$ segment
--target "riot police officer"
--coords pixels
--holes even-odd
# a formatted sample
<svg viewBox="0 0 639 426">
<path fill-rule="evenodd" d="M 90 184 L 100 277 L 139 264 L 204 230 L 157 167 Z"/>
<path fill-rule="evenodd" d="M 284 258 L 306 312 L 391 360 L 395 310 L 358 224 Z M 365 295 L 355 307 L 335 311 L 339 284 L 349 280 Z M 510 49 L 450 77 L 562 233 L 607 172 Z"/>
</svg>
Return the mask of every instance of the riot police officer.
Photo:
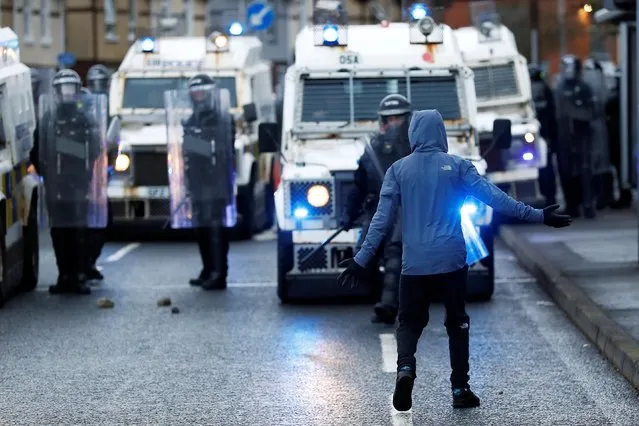
<svg viewBox="0 0 639 426">
<path fill-rule="evenodd" d="M 95 228 L 97 229 L 88 229 L 86 234 L 87 236 L 86 253 L 88 257 L 87 262 L 87 268 L 85 275 L 87 280 L 103 280 L 104 276 L 98 269 L 96 263 L 102 252 L 106 239 L 106 234 L 104 229 Z M 104 65 L 98 64 L 89 68 L 86 77 L 87 90 L 91 93 L 107 95 L 107 103 L 108 101 L 109 73 L 107 69 Z M 111 212 L 109 208 L 108 215 L 108 223 L 112 222 Z"/>
<path fill-rule="evenodd" d="M 66 69 L 55 74 L 52 83 L 53 88 L 51 96 L 43 95 L 38 142 L 34 149 L 39 155 L 38 173 L 43 176 L 52 242 L 59 272 L 57 283 L 48 289 L 53 294 L 69 293 L 90 294 L 90 289 L 85 283 L 84 271 L 86 266 L 85 233 L 86 227 L 103 227 L 106 223 L 105 203 L 99 202 L 106 183 L 106 164 L 106 160 L 100 123 L 105 117 L 99 117 L 99 111 L 105 112 L 104 106 L 97 109 L 98 100 L 91 100 L 82 92 L 80 76 L 72 70 Z"/>
<path fill-rule="evenodd" d="M 540 67 L 532 63 L 529 67 L 529 73 L 531 81 L 533 100 L 536 112 L 536 116 L 540 123 L 540 134 L 547 143 L 547 166 L 539 170 L 539 183 L 540 191 L 544 197 L 546 206 L 554 205 L 556 202 L 556 186 L 553 159 L 557 137 L 556 115 L 554 99 L 552 91 L 546 82 L 544 74 Z"/>
<path fill-rule="evenodd" d="M 558 128 L 556 149 L 560 179 L 566 205 L 566 213 L 574 217 L 580 216 L 582 206 L 584 215 L 588 218 L 595 218 L 595 197 L 593 185 L 593 156 L 597 154 L 593 150 L 593 121 L 597 115 L 597 106 L 591 86 L 582 80 L 582 64 L 580 59 L 573 55 L 566 55 L 561 59 L 560 76 L 556 89 L 556 103 Z"/>
<path fill-rule="evenodd" d="M 224 225 L 227 206 L 232 205 L 233 189 L 232 177 L 234 168 L 233 159 L 234 124 L 229 111 L 213 98 L 219 96 L 219 91 L 214 91 L 215 83 L 211 77 L 201 74 L 190 79 L 188 83 L 189 94 L 193 109 L 192 115 L 183 123 L 184 135 L 183 152 L 185 164 L 185 176 L 193 207 L 193 222 L 196 232 L 198 246 L 203 266 L 198 277 L 190 280 L 190 284 L 208 290 L 226 288 L 228 268 L 229 235 Z M 210 141 L 214 141 L 213 162 L 210 155 L 206 156 L 201 155 L 203 148 L 212 146 Z"/>
<path fill-rule="evenodd" d="M 408 139 L 408 128 L 412 111 L 411 104 L 403 95 L 393 94 L 383 98 L 378 107 L 378 117 L 381 130 L 372 137 L 369 147 L 359 160 L 359 166 L 355 173 L 355 185 L 349 194 L 346 204 L 344 216 L 341 224 L 348 230 L 358 218 L 363 210 L 365 215 L 362 233 L 358 245 L 364 240 L 367 228 L 377 207 L 379 193 L 385 172 L 394 162 L 410 153 L 410 147 Z M 398 222 L 390 236 L 380 250 L 377 257 L 382 257 L 384 268 L 383 287 L 380 301 L 375 305 L 373 322 L 381 322 L 391 324 L 395 322 L 398 306 L 398 288 L 402 257 L 401 224 Z M 375 268 L 378 262 L 373 262 Z"/>
</svg>

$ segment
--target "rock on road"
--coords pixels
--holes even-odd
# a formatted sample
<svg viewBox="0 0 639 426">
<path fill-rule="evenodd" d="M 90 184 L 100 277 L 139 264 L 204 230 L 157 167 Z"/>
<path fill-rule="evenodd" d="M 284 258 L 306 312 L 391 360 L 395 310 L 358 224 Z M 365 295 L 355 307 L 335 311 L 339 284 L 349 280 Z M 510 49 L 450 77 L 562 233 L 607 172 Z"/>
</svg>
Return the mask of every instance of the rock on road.
<svg viewBox="0 0 639 426">
<path fill-rule="evenodd" d="M 229 288 L 224 292 L 204 292 L 188 285 L 188 278 L 199 271 L 199 257 L 193 242 L 108 243 L 102 258 L 106 280 L 88 297 L 49 296 L 46 288 L 57 277 L 51 250 L 43 234 L 40 287 L 35 292 L 12 299 L 0 312 L 0 425 L 144 425 L 560 425 L 639 425 L 639 403 L 636 392 L 565 317 L 500 243 L 498 247 L 496 294 L 490 303 L 468 305 L 471 322 L 471 385 L 483 401 L 480 409 L 452 410 L 450 399 L 448 349 L 441 305 L 431 307 L 431 321 L 420 342 L 413 408 L 409 413 L 396 413 L 389 403 L 394 385 L 395 352 L 393 327 L 370 324 L 371 306 L 281 306 L 275 292 L 275 242 L 264 237 L 259 241 L 231 243 Z M 173 315 L 169 308 L 156 306 L 156 299 L 169 296 L 181 312 Z M 96 299 L 107 296 L 115 301 L 113 309 L 97 309 Z"/>
</svg>

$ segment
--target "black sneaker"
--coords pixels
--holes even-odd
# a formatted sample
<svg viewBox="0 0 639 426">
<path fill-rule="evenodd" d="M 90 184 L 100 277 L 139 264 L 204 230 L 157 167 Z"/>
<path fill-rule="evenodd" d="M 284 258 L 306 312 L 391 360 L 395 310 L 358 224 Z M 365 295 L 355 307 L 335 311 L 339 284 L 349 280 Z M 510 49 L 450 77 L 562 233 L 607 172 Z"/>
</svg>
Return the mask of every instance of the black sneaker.
<svg viewBox="0 0 639 426">
<path fill-rule="evenodd" d="M 407 411 L 411 409 L 412 405 L 412 391 L 415 378 L 415 372 L 411 367 L 405 366 L 398 371 L 397 376 L 395 390 L 393 396 L 393 406 L 398 411 Z"/>
<path fill-rule="evenodd" d="M 394 308 L 387 305 L 378 304 L 375 305 L 374 309 L 376 320 L 373 320 L 374 323 L 383 323 L 389 325 L 394 325 L 397 313 L 397 309 Z"/>
<path fill-rule="evenodd" d="M 458 388 L 452 389 L 453 401 L 453 408 L 472 408 L 480 406 L 480 400 L 472 391 L 468 386 L 464 388 Z"/>
</svg>

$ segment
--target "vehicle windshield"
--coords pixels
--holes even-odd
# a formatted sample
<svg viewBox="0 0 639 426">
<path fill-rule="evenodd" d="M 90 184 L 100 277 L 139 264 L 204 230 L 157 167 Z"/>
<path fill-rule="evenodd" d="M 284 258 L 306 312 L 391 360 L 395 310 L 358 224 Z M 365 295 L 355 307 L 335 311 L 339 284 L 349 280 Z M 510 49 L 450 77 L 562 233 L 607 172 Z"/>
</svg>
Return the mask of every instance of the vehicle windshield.
<svg viewBox="0 0 639 426">
<path fill-rule="evenodd" d="M 481 66 L 472 68 L 475 78 L 476 97 L 478 102 L 485 101 L 498 100 L 519 95 L 519 90 L 516 77 L 514 64 Z"/>
<path fill-rule="evenodd" d="M 432 109 L 437 109 L 445 120 L 457 120 L 462 118 L 455 76 L 435 77 L 410 77 L 410 84 L 407 84 L 407 77 L 370 78 L 353 78 L 353 93 L 350 92 L 349 78 L 329 79 L 304 79 L 303 84 L 301 121 L 306 123 L 321 122 L 348 122 L 350 118 L 350 103 L 352 94 L 355 121 L 377 121 L 377 111 L 380 101 L 389 94 L 401 94 L 410 99 L 413 109 L 417 110 Z"/>
<path fill-rule="evenodd" d="M 186 88 L 188 78 L 182 77 L 176 77 L 174 78 L 127 78 L 125 82 L 123 101 L 122 108 L 129 108 L 164 109 L 164 91 Z M 237 107 L 235 77 L 213 77 L 218 87 L 229 90 L 230 94 L 232 108 Z"/>
</svg>

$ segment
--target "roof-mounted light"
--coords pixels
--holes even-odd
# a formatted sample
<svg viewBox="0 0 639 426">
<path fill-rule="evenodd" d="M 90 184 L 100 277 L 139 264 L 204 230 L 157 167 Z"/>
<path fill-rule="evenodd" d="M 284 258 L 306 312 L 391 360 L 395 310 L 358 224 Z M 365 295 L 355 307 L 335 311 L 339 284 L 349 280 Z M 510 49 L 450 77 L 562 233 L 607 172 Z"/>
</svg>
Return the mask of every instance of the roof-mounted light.
<svg viewBox="0 0 639 426">
<path fill-rule="evenodd" d="M 20 49 L 19 42 L 17 36 L 14 38 L 10 38 L 0 43 L 0 66 L 6 66 L 21 62 L 20 61 Z"/>
<path fill-rule="evenodd" d="M 418 21 L 429 15 L 429 11 L 427 7 L 423 4 L 419 3 L 414 3 L 416 4 L 413 4 L 410 10 L 410 14 L 413 20 L 414 20 Z"/>
<path fill-rule="evenodd" d="M 313 14 L 313 20 L 314 42 L 315 46 L 346 46 L 348 33 L 347 28 L 347 13 L 342 0 L 317 0 L 314 5 Z"/>
<path fill-rule="evenodd" d="M 323 39 L 325 44 L 329 45 L 333 45 L 337 43 L 339 37 L 338 28 L 336 25 L 325 25 L 323 29 Z"/>
<path fill-rule="evenodd" d="M 243 34 L 244 33 L 244 29 L 241 23 L 236 21 L 229 25 L 228 32 L 231 36 L 239 36 Z"/>
<path fill-rule="evenodd" d="M 229 48 L 229 39 L 226 35 L 219 31 L 215 31 L 207 38 L 207 51 L 212 52 L 218 52 L 227 51 Z"/>
<path fill-rule="evenodd" d="M 141 39 L 139 43 L 141 51 L 145 53 L 151 53 L 155 52 L 156 42 L 155 44 L 155 39 L 151 37 L 146 37 L 142 39 Z"/>
</svg>

